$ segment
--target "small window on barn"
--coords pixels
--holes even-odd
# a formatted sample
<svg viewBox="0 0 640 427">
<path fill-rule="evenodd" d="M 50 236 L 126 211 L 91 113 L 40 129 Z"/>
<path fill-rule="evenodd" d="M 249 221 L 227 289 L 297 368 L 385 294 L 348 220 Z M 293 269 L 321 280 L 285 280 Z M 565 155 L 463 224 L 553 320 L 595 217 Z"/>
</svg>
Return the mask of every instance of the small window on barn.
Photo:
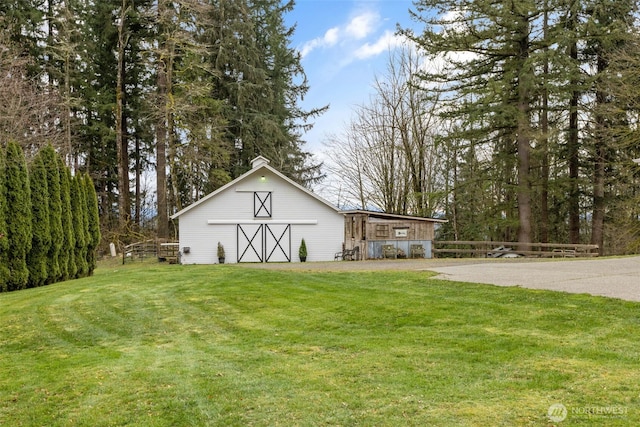
<svg viewBox="0 0 640 427">
<path fill-rule="evenodd" d="M 272 218 L 272 192 L 254 192 L 254 218 Z"/>
<path fill-rule="evenodd" d="M 375 229 L 376 235 L 376 237 L 388 237 L 389 231 L 389 226 L 384 224 L 380 224 L 376 225 L 376 231 Z"/>
</svg>

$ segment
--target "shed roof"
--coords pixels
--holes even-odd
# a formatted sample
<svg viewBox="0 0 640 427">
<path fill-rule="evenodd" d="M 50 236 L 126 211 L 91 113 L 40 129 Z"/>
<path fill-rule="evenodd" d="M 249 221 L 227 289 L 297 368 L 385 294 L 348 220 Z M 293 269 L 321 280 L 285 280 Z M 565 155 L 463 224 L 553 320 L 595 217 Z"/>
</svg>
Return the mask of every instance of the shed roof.
<svg viewBox="0 0 640 427">
<path fill-rule="evenodd" d="M 430 222 L 441 223 L 445 223 L 449 220 L 424 217 L 412 216 L 395 214 L 391 214 L 383 212 L 372 211 L 366 210 L 348 210 L 339 212 L 346 215 L 351 214 L 359 214 L 364 215 L 375 218 L 391 220 L 410 220 Z"/>
<path fill-rule="evenodd" d="M 302 192 L 314 198 L 339 213 L 341 213 L 337 207 L 308 189 L 297 183 L 269 165 L 269 160 L 261 156 L 259 156 L 252 160 L 252 169 L 209 194 L 205 196 L 171 216 L 171 219 L 175 219 L 194 208 L 214 197 L 218 194 L 235 185 L 253 175 L 258 174 L 264 170 L 268 170 Z"/>
</svg>

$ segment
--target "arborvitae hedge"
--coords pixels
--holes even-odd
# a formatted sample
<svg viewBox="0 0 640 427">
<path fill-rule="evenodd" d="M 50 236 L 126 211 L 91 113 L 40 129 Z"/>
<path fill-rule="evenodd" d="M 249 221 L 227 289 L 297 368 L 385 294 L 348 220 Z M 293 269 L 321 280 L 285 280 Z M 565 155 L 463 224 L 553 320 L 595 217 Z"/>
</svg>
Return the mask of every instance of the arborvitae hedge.
<svg viewBox="0 0 640 427">
<path fill-rule="evenodd" d="M 27 259 L 27 264 L 29 271 L 29 287 L 43 286 L 47 283 L 48 275 L 48 255 L 51 244 L 51 238 L 49 218 L 49 205 L 48 201 L 49 195 L 47 181 L 47 174 L 44 162 L 41 154 L 39 152 L 34 159 L 30 168 L 30 180 L 32 215 L 32 230 L 31 249 L 28 254 Z"/>
<path fill-rule="evenodd" d="M 62 211 L 62 225 L 64 241 L 59 257 L 59 261 L 61 268 L 62 280 L 66 280 L 70 278 L 75 278 L 77 274 L 77 267 L 75 257 L 75 236 L 73 228 L 73 219 L 71 203 L 71 172 L 64 164 L 62 158 L 58 156 L 58 162 L 60 175 Z"/>
<path fill-rule="evenodd" d="M 28 170 L 22 149 L 15 142 L 9 142 L 7 146 L 5 172 L 5 190 L 7 238 L 9 246 L 7 256 L 9 271 L 8 290 L 17 290 L 26 288 L 29 276 L 26 259 L 31 247 L 32 225 L 32 211 Z"/>
<path fill-rule="evenodd" d="M 59 258 L 63 243 L 62 214 L 62 205 L 60 193 L 60 176 L 58 168 L 57 154 L 51 145 L 46 145 L 41 152 L 47 173 L 49 198 L 50 224 L 50 229 L 52 242 L 49 252 L 49 283 L 57 282 L 62 278 Z"/>
<path fill-rule="evenodd" d="M 83 173 L 72 177 L 70 171 L 52 147 L 48 146 L 35 156 L 28 169 L 22 149 L 16 143 L 9 143 L 4 151 L 0 145 L 0 292 L 22 289 L 28 286 L 39 286 L 70 278 L 83 277 L 92 273 L 96 264 L 95 252 L 100 240 L 100 234 L 97 197 L 91 179 Z"/>
<path fill-rule="evenodd" d="M 5 199 L 6 198 L 4 181 L 5 181 L 5 151 L 0 147 L 0 292 L 6 292 L 8 284 L 9 274 L 7 254 L 8 250 L 8 240 L 5 217 L 7 213 Z"/>
<path fill-rule="evenodd" d="M 71 201 L 73 220 L 73 228 L 76 242 L 74 254 L 77 267 L 77 273 L 76 277 L 85 277 L 88 273 L 88 264 L 86 258 L 86 233 L 85 220 L 86 204 L 79 176 L 74 176 L 71 181 L 71 192 L 73 196 Z"/>
<path fill-rule="evenodd" d="M 97 263 L 96 255 L 96 251 L 101 239 L 99 211 L 97 196 L 93 181 L 89 175 L 85 173 L 84 178 L 86 197 L 88 220 L 88 226 L 90 241 L 87 246 L 88 252 L 87 257 L 88 263 L 89 275 L 92 275 Z"/>
</svg>

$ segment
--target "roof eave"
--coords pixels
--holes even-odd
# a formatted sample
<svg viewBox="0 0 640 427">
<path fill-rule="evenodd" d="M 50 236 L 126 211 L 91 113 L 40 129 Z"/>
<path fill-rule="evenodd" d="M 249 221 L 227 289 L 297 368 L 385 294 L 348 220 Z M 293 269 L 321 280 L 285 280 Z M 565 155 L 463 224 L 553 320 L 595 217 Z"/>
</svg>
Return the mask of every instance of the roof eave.
<svg viewBox="0 0 640 427">
<path fill-rule="evenodd" d="M 411 216 L 407 215 L 391 214 L 383 212 L 372 211 L 366 210 L 357 209 L 353 210 L 339 211 L 343 214 L 359 214 L 397 219 L 418 220 L 431 222 L 446 223 L 449 221 L 445 219 L 441 219 L 426 217 Z"/>
</svg>

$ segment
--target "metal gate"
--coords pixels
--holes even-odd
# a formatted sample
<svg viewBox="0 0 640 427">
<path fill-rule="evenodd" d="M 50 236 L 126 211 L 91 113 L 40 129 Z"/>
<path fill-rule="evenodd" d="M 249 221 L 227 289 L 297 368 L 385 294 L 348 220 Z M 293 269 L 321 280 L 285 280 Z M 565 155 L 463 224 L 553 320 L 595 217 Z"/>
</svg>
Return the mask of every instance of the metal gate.
<svg viewBox="0 0 640 427">
<path fill-rule="evenodd" d="M 291 262 L 291 224 L 237 224 L 237 234 L 238 262 Z"/>
</svg>

